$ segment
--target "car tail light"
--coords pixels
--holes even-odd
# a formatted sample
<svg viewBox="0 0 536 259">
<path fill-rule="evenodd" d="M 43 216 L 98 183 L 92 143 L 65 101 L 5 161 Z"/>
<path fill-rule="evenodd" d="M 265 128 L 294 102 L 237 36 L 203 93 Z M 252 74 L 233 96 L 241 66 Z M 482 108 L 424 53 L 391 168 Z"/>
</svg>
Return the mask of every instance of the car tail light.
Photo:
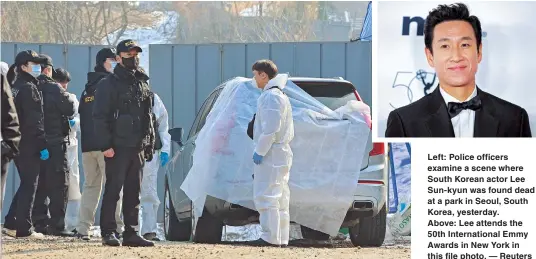
<svg viewBox="0 0 536 259">
<path fill-rule="evenodd" d="M 373 180 L 358 180 L 358 183 L 361 184 L 379 184 L 383 185 L 384 183 L 383 181 Z"/>
<path fill-rule="evenodd" d="M 364 116 L 365 122 L 366 122 L 370 130 L 371 129 L 372 131 L 372 123 L 370 114 L 362 112 L 364 113 L 362 113 Z M 354 88 L 354 92 L 353 90 L 355 96 L 358 101 L 362 101 L 362 100 L 360 96 L 356 90 Z"/>
<path fill-rule="evenodd" d="M 385 153 L 385 144 L 383 143 L 373 143 L 373 149 L 369 152 L 369 156 L 371 156 L 380 155 Z"/>
</svg>

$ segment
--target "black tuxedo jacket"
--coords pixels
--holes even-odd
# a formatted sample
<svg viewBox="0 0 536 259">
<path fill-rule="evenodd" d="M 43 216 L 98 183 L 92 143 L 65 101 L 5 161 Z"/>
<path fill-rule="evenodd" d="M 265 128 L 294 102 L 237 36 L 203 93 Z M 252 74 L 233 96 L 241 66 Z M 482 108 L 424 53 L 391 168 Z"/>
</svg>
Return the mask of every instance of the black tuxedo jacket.
<svg viewBox="0 0 536 259">
<path fill-rule="evenodd" d="M 438 87 L 431 94 L 427 95 L 415 102 L 403 107 L 397 109 L 391 112 L 388 117 L 387 126 L 385 137 L 455 137 L 453 127 L 448 112 L 447 107 Z M 481 98 L 482 108 L 476 111 L 474 130 L 474 137 L 531 137 L 531 133 L 528 115 L 525 109 L 483 91 L 477 87 L 477 95 Z"/>
</svg>

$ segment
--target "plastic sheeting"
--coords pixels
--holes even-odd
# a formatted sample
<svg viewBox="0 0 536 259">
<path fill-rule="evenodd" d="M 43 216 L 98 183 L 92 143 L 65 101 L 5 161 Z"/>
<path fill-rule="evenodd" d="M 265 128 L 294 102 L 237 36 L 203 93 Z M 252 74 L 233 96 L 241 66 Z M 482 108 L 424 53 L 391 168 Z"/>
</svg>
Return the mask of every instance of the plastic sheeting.
<svg viewBox="0 0 536 259">
<path fill-rule="evenodd" d="M 336 235 L 353 200 L 356 191 L 361 165 L 370 131 L 362 112 L 370 112 L 369 107 L 361 102 L 353 101 L 335 111 L 331 110 L 289 80 L 283 90 L 289 98 L 292 106 L 295 131 L 295 136 L 290 145 L 294 154 L 289 183 L 291 192 L 290 207 L 291 221 L 332 235 Z M 215 103 L 196 139 L 196 148 L 193 154 L 193 164 L 181 188 L 193 202 L 196 220 L 202 214 L 205 201 L 207 195 L 255 210 L 253 199 L 253 163 L 252 158 L 254 143 L 246 134 L 247 125 L 256 111 L 256 102 L 262 91 L 254 86 L 251 79 L 238 77 L 227 82 L 219 97 Z"/>
<path fill-rule="evenodd" d="M 411 159 L 410 152 L 408 149 L 407 143 L 390 143 L 393 161 L 393 167 L 389 167 L 392 173 L 394 170 L 398 199 L 398 207 L 396 208 L 396 212 L 387 216 L 387 225 L 392 236 L 396 239 L 400 238 L 402 236 L 406 236 L 411 234 Z M 389 181 L 390 187 L 390 207 L 395 207 L 394 198 L 394 186 L 392 185 L 392 181 Z"/>
</svg>

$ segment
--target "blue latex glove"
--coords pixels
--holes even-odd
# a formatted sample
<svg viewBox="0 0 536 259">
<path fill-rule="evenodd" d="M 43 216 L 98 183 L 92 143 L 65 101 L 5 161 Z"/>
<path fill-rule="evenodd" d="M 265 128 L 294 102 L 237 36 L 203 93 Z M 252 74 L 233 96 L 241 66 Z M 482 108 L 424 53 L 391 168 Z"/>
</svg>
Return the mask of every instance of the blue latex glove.
<svg viewBox="0 0 536 259">
<path fill-rule="evenodd" d="M 256 165 L 262 164 L 261 163 L 263 158 L 264 157 L 259 155 L 255 152 L 253 155 L 253 160 Z"/>
<path fill-rule="evenodd" d="M 43 160 L 47 160 L 49 157 L 49 151 L 46 149 L 44 149 L 40 151 L 40 159 Z"/>
<path fill-rule="evenodd" d="M 161 162 L 161 166 L 164 167 L 167 163 L 169 160 L 169 154 L 165 152 L 161 152 L 160 157 Z"/>
<path fill-rule="evenodd" d="M 69 120 L 70 127 L 73 127 L 75 125 L 75 121 L 73 120 Z"/>
</svg>

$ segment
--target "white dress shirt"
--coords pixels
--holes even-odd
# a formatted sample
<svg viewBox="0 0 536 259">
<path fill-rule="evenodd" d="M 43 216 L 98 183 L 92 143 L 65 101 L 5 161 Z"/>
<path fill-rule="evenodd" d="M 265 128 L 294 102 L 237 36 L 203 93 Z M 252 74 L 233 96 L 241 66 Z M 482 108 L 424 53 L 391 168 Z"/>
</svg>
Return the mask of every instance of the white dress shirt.
<svg viewBox="0 0 536 259">
<path fill-rule="evenodd" d="M 474 134 L 475 111 L 470 109 L 465 109 L 455 116 L 456 117 L 451 118 L 451 122 L 453 127 L 454 133 L 456 138 L 472 138 Z M 468 101 L 477 95 L 477 91 L 476 86 L 471 94 L 465 101 L 460 101 L 450 95 L 440 87 L 440 92 L 447 106 L 449 102 L 455 102 L 459 103 Z"/>
</svg>

